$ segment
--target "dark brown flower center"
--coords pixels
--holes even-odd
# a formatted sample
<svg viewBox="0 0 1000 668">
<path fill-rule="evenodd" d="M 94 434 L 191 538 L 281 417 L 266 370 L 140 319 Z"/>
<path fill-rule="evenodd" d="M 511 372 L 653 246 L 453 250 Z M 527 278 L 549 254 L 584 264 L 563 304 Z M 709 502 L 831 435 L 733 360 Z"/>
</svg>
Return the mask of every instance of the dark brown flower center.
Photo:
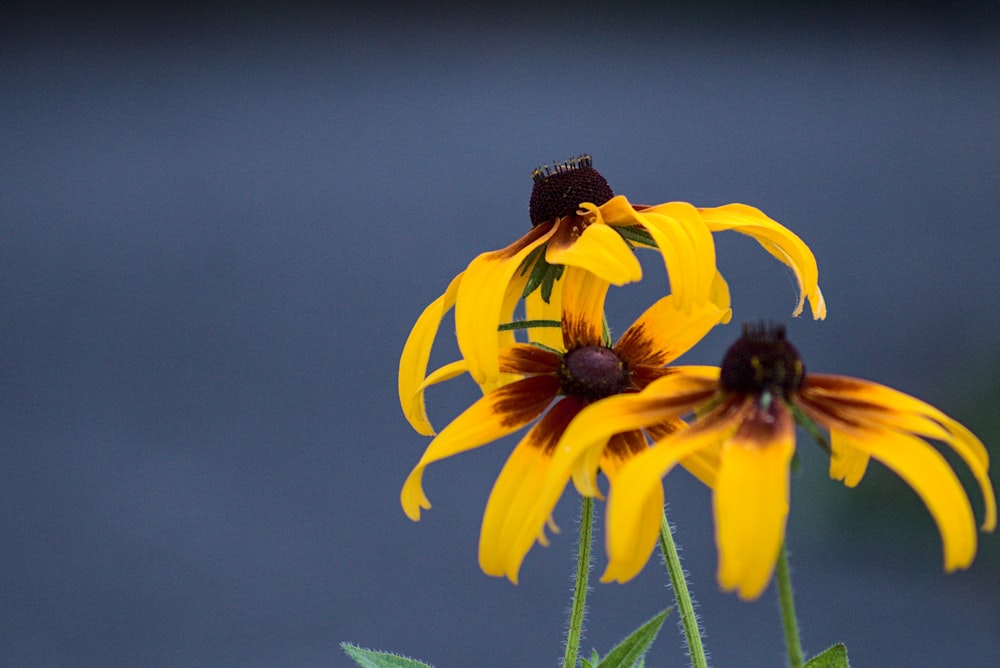
<svg viewBox="0 0 1000 668">
<path fill-rule="evenodd" d="M 726 352 L 721 366 L 720 385 L 724 391 L 752 395 L 761 395 L 767 392 L 787 397 L 793 395 L 798 389 L 806 372 L 798 351 L 786 340 L 784 327 L 779 325 L 769 327 L 759 324 L 755 325 L 744 325 L 742 335 Z"/>
<path fill-rule="evenodd" d="M 631 387 L 631 374 L 627 365 L 611 348 L 597 345 L 578 348 L 564 355 L 559 371 L 559 375 L 563 394 L 582 398 L 588 402 L 625 391 Z"/>
<path fill-rule="evenodd" d="M 559 218 L 575 214 L 581 203 L 588 202 L 601 206 L 615 195 L 604 177 L 592 167 L 592 161 L 590 155 L 582 155 L 551 166 L 544 165 L 531 172 L 534 182 L 529 205 L 530 218 L 533 226 Z"/>
</svg>

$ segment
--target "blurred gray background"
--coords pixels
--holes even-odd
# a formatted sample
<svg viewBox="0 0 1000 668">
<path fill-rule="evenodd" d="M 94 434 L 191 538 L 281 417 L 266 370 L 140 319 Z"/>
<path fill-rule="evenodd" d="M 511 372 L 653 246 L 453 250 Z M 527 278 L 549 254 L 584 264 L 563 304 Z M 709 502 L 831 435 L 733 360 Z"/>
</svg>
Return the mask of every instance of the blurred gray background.
<svg viewBox="0 0 1000 668">
<path fill-rule="evenodd" d="M 424 480 L 434 508 L 414 525 L 398 507 L 399 487 L 429 441 L 413 432 L 400 414 L 395 389 L 398 354 L 417 314 L 475 254 L 505 245 L 526 231 L 531 169 L 588 151 L 616 191 L 641 204 L 680 199 L 706 207 L 736 201 L 756 205 L 800 234 L 817 255 L 830 314 L 826 322 L 789 318 L 795 298 L 793 277 L 752 242 L 732 234 L 717 236 L 720 266 L 733 287 L 735 318 L 681 361 L 716 364 L 745 319 L 785 321 L 809 368 L 879 380 L 930 401 L 970 426 L 997 452 L 1000 441 L 1000 229 L 1000 36 L 997 3 L 868 5 L 830 2 L 803 11 L 788 3 L 637 6 L 546 5 L 459 12 L 238 3 L 157 11 L 67 10 L 42 2 L 5 17 L 0 37 L 0 452 L 0 664 L 49 666 L 347 666 L 339 641 L 393 650 L 445 667 L 554 665 L 560 656 L 573 562 L 578 496 L 569 490 L 554 515 L 563 530 L 550 547 L 530 551 L 517 586 L 481 574 L 475 558 L 480 519 L 492 483 L 514 442 L 509 439 L 433 466 Z M 1000 656 L 1000 551 L 997 536 L 985 536 L 970 571 L 945 576 L 937 530 L 913 491 L 876 465 L 855 491 L 828 480 L 823 454 L 802 435 L 803 471 L 794 478 L 789 537 L 804 644 L 810 654 L 843 640 L 855 666 L 994 666 Z M 665 482 L 670 509 L 715 666 L 781 666 L 784 654 L 773 587 L 755 604 L 717 591 L 709 493 L 681 471 Z M 594 584 L 583 648 L 603 651 L 673 600 L 665 573 L 655 559 L 627 586 Z M 643 253 L 647 281 L 612 293 L 609 318 L 618 333 L 662 292 L 666 278 L 655 254 Z M 429 392 L 431 420 L 441 427 L 477 395 L 469 381 L 459 380 Z M 653 647 L 647 666 L 686 664 L 674 614 Z M 449 362 L 455 348 L 443 345 L 432 361 Z M 598 531 L 595 576 L 605 566 Z"/>
</svg>

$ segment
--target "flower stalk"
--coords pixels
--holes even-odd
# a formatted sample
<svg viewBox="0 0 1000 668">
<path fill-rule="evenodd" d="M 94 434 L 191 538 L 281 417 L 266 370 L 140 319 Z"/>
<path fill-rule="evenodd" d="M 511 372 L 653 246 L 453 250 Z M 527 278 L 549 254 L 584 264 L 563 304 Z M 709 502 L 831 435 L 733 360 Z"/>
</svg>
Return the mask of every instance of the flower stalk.
<svg viewBox="0 0 1000 668">
<path fill-rule="evenodd" d="M 701 638 L 701 632 L 677 549 L 672 537 L 672 531 L 664 509 L 661 520 L 660 535 L 659 541 L 680 613 L 692 668 L 707 668 L 707 661 Z"/>
<path fill-rule="evenodd" d="M 584 618 L 585 614 L 590 572 L 593 522 L 593 498 L 581 495 L 581 505 L 579 525 L 579 535 L 576 576 L 565 649 L 563 668 L 576 668 Z"/>
<path fill-rule="evenodd" d="M 776 574 L 781 618 L 790 668 L 801 668 L 804 664 L 804 655 L 800 640 L 797 617 L 796 613 L 786 544 L 783 544 L 776 567 Z"/>
</svg>

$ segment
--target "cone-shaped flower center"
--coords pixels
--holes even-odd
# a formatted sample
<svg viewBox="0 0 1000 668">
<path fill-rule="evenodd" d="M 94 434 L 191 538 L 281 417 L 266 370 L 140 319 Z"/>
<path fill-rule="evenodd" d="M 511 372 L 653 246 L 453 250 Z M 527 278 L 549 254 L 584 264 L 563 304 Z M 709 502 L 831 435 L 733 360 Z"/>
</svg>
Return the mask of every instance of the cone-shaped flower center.
<svg viewBox="0 0 1000 668">
<path fill-rule="evenodd" d="M 558 163 L 551 167 L 547 165 L 535 169 L 532 173 L 534 184 L 530 199 L 529 209 L 532 226 L 559 218 L 575 214 L 582 202 L 589 202 L 601 206 L 614 197 L 614 193 L 605 179 L 592 166 L 592 161 L 589 155 L 582 156 Z"/>
<path fill-rule="evenodd" d="M 805 371 L 801 358 L 797 350 L 786 340 L 784 327 L 779 325 L 769 327 L 762 325 L 744 325 L 742 335 L 726 352 L 721 366 L 720 385 L 724 391 L 752 395 L 761 395 L 768 392 L 788 397 L 796 392 L 801 384 Z"/>
<path fill-rule="evenodd" d="M 597 345 L 578 348 L 567 353 L 563 358 L 559 372 L 563 394 L 582 398 L 588 402 L 619 393 L 631 387 L 631 375 L 628 366 L 611 348 Z"/>
</svg>

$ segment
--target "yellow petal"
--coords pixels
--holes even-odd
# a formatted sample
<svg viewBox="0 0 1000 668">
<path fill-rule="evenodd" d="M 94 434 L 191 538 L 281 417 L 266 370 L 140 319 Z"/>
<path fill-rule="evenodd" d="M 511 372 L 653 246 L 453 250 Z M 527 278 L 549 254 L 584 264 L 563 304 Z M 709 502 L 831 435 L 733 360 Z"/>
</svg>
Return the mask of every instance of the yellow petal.
<svg viewBox="0 0 1000 668">
<path fill-rule="evenodd" d="M 906 430 L 939 440 L 947 440 L 949 432 L 966 444 L 967 452 L 965 456 L 987 469 L 990 455 L 984 445 L 962 425 L 932 405 L 900 391 L 878 383 L 846 376 L 827 374 L 809 374 L 808 391 L 837 402 L 853 417 L 862 418 L 866 421 L 876 421 L 892 428 Z"/>
<path fill-rule="evenodd" d="M 650 207 L 640 207 L 638 211 L 622 196 L 617 196 L 600 207 L 598 211 L 608 225 L 624 227 L 639 226 L 651 235 L 665 262 L 672 291 L 677 297 L 679 306 L 685 310 L 707 299 L 711 299 L 723 309 L 729 309 L 729 298 L 728 287 L 718 274 L 716 267 L 714 241 L 698 210 L 688 203 L 672 202 Z"/>
<path fill-rule="evenodd" d="M 558 393 L 559 379 L 549 376 L 539 376 L 524 379 L 502 387 L 482 397 L 445 427 L 428 446 L 424 454 L 405 482 L 401 492 L 401 504 L 408 517 L 415 521 L 419 519 L 421 508 L 431 508 L 422 487 L 422 471 L 431 463 L 480 446 L 498 439 L 519 429 L 539 416 Z"/>
<path fill-rule="evenodd" d="M 656 214 L 667 216 L 680 224 L 680 228 L 687 236 L 689 240 L 688 244 L 693 252 L 695 271 L 691 277 L 697 290 L 696 304 L 700 300 L 706 298 L 706 293 L 711 294 L 715 277 L 717 273 L 714 241 L 711 231 L 702 219 L 699 211 L 692 204 L 676 201 L 662 204 L 656 207 Z M 648 217 L 643 219 L 648 222 Z"/>
<path fill-rule="evenodd" d="M 433 435 L 434 431 L 427 417 L 422 386 L 424 382 L 432 346 L 442 319 L 455 302 L 459 286 L 463 277 L 464 271 L 453 279 L 445 292 L 424 309 L 410 333 L 404 346 L 400 360 L 398 383 L 399 400 L 405 417 L 417 432 L 424 435 Z"/>
<path fill-rule="evenodd" d="M 981 528 L 987 532 L 995 529 L 997 518 L 996 501 L 992 484 L 988 476 L 989 454 L 983 443 L 967 428 L 932 405 L 887 386 L 851 377 L 825 374 L 810 374 L 802 393 L 806 409 L 811 405 L 827 411 L 834 420 L 841 419 L 840 430 L 851 431 L 852 424 L 871 425 L 895 431 L 909 432 L 945 443 L 957 453 L 969 467 L 979 485 L 984 501 L 984 520 Z"/>
<path fill-rule="evenodd" d="M 505 373 L 503 369 L 502 358 L 506 349 L 517 344 L 515 336 L 515 331 L 511 330 L 498 331 L 496 336 L 501 362 L 499 375 L 487 377 L 480 385 L 481 391 L 485 394 L 501 386 L 517 380 L 521 375 L 515 373 Z M 521 301 L 521 296 L 526 285 L 528 277 L 526 274 L 513 276 L 504 296 L 499 316 L 499 322 L 511 322 L 517 304 Z"/>
<path fill-rule="evenodd" d="M 715 249 L 710 234 L 702 235 L 697 228 L 706 229 L 700 218 L 693 219 L 689 216 L 679 219 L 660 213 L 644 211 L 640 215 L 645 228 L 656 242 L 659 251 L 664 260 L 670 282 L 671 292 L 677 300 L 679 308 L 686 311 L 709 300 L 713 295 L 715 269 Z M 676 214 L 684 214 L 686 209 L 671 210 Z"/>
<path fill-rule="evenodd" d="M 925 441 L 910 435 L 881 430 L 872 430 L 868 438 L 855 440 L 858 446 L 865 448 L 870 456 L 881 462 L 896 473 L 915 490 L 923 500 L 938 526 L 943 542 L 945 571 L 967 568 L 975 557 L 977 540 L 975 523 L 971 505 L 958 479 L 942 455 Z"/>
<path fill-rule="evenodd" d="M 656 534 L 650 535 L 648 514 L 653 503 L 662 502 L 662 478 L 668 474 L 679 461 L 706 447 L 714 447 L 725 434 L 732 431 L 733 426 L 725 421 L 705 420 L 699 428 L 682 430 L 656 443 L 646 451 L 627 462 L 618 473 L 610 490 L 607 507 L 607 530 L 606 545 L 609 563 L 601 578 L 602 582 L 617 581 L 623 583 L 635 577 L 648 560 L 656 542 Z"/>
<path fill-rule="evenodd" d="M 831 429 L 831 457 L 829 473 L 831 479 L 843 481 L 846 487 L 853 488 L 858 484 L 865 474 L 870 458 L 866 451 L 857 447 L 853 439 L 842 431 Z"/>
<path fill-rule="evenodd" d="M 427 388 L 431 386 L 454 378 L 468 371 L 468 364 L 463 360 L 459 360 L 443 366 L 428 375 L 420 385 L 418 389 L 421 393 Z"/>
<path fill-rule="evenodd" d="M 772 410 L 766 415 L 752 413 L 746 416 L 739 433 L 722 446 L 720 467 L 713 496 L 717 546 L 719 553 L 718 581 L 723 591 L 735 590 L 743 600 L 753 600 L 761 595 L 769 582 L 783 542 L 789 506 L 789 467 L 794 451 L 794 426 L 787 411 L 772 403 Z"/>
<path fill-rule="evenodd" d="M 588 212 L 587 220 L 591 223 L 599 221 L 612 226 L 630 227 L 643 225 L 643 220 L 638 212 L 623 195 L 618 195 L 598 207 L 591 206 L 584 209 Z"/>
<path fill-rule="evenodd" d="M 601 496 L 595 480 L 600 458 L 608 441 L 614 434 L 641 429 L 686 413 L 712 395 L 716 383 L 711 378 L 713 371 L 717 379 L 718 368 L 710 367 L 677 367 L 674 372 L 653 382 L 643 392 L 610 396 L 587 406 L 569 425 L 556 451 L 554 466 L 571 472 L 573 481 L 580 494 L 587 496 Z"/>
<path fill-rule="evenodd" d="M 545 302 L 542 298 L 541 290 L 534 290 L 525 300 L 525 316 L 527 320 L 560 322 L 562 317 L 562 297 L 565 274 L 563 278 L 554 282 L 549 301 Z M 552 349 L 561 350 L 563 345 L 563 337 L 561 327 L 557 326 L 532 328 L 527 330 L 527 335 L 530 342 L 539 343 Z"/>
<path fill-rule="evenodd" d="M 714 488 L 720 464 L 720 458 L 721 446 L 701 448 L 680 460 L 680 464 L 690 473 L 709 488 Z M 654 441 L 659 441 L 680 430 L 688 428 L 687 422 L 676 418 L 671 421 L 649 426 L 645 430 Z"/>
<path fill-rule="evenodd" d="M 639 514 L 637 521 L 639 528 L 638 545 L 644 546 L 637 551 L 641 554 L 646 546 L 655 546 L 658 537 L 663 515 L 664 501 L 663 485 L 653 485 L 642 506 L 638 508 Z M 601 469 L 609 480 L 610 488 L 613 490 L 618 480 L 618 474 L 624 464 L 632 459 L 622 460 L 615 457 L 607 456 L 602 459 Z M 611 569 L 610 563 L 602 576 L 602 582 L 619 581 L 619 576 L 624 574 Z M 627 565 L 626 571 L 632 569 L 636 572 L 641 569 L 653 548 L 649 548 L 638 567 L 633 563 Z M 607 530 L 605 540 L 607 550 L 608 542 Z M 616 564 L 616 569 L 620 566 Z"/>
<path fill-rule="evenodd" d="M 721 464 L 721 446 L 716 447 L 705 447 L 682 459 L 680 463 L 688 472 L 709 488 L 715 488 L 719 468 Z"/>
<path fill-rule="evenodd" d="M 564 339 L 563 343 L 564 349 L 569 350 L 584 346 L 599 345 L 603 344 L 604 310 L 605 298 L 609 288 L 609 283 L 588 271 L 575 267 L 568 267 L 562 280 L 563 284 L 562 297 L 563 302 L 562 329 Z"/>
<path fill-rule="evenodd" d="M 731 308 L 731 298 L 728 284 L 720 273 L 716 271 L 712 284 L 709 300 L 720 308 L 727 311 L 727 316 L 722 320 L 722 324 L 728 324 L 732 317 Z"/>
<path fill-rule="evenodd" d="M 559 402 L 535 425 L 515 448 L 500 474 L 491 493 L 484 516 L 480 540 L 480 565 L 487 574 L 506 577 L 516 584 L 521 563 L 535 541 L 547 544 L 544 531 L 554 508 L 568 480 L 567 476 L 553 478 L 551 463 L 552 450 L 568 423 L 577 413 L 582 405 L 574 398 L 568 397 Z M 545 488 L 555 491 L 540 502 Z"/>
<path fill-rule="evenodd" d="M 600 578 L 601 583 L 615 582 L 624 583 L 635 577 L 644 567 L 656 546 L 663 514 L 664 502 L 663 485 L 655 481 L 650 486 L 647 496 L 635 510 L 639 514 L 637 539 L 634 548 L 623 558 L 613 559 L 609 558 L 608 563 Z M 613 537 L 609 516 L 606 521 L 605 549 L 611 555 Z M 608 499 L 615 493 L 612 491 Z"/>
<path fill-rule="evenodd" d="M 499 372 L 497 358 L 500 341 L 498 330 L 505 307 L 512 309 L 508 288 L 522 261 L 536 248 L 547 241 L 554 231 L 554 227 L 545 232 L 527 236 L 518 244 L 502 251 L 481 254 L 470 263 L 459 286 L 455 308 L 455 321 L 458 344 L 463 357 L 468 362 L 470 374 L 478 384 L 488 390 L 499 382 Z"/>
<path fill-rule="evenodd" d="M 558 372 L 562 359 L 561 355 L 538 347 L 534 345 L 525 343 L 517 343 L 503 348 L 499 351 L 499 365 L 501 372 L 510 374 L 539 375 L 545 374 L 554 375 Z"/>
<path fill-rule="evenodd" d="M 699 209 L 702 218 L 712 231 L 733 230 L 754 238 L 772 255 L 791 268 L 798 282 L 800 294 L 798 303 L 793 315 L 799 315 L 803 309 L 804 302 L 808 298 L 815 319 L 824 319 L 826 315 L 825 301 L 818 285 L 818 270 L 813 252 L 798 236 L 757 209 L 743 204 L 731 204 L 719 207 Z"/>
<path fill-rule="evenodd" d="M 623 333 L 615 347 L 615 351 L 632 366 L 641 365 L 659 367 L 670 363 L 694 346 L 717 324 L 725 320 L 729 313 L 729 309 L 720 309 L 714 302 L 706 301 L 694 306 L 686 312 L 680 308 L 674 294 L 660 299 L 649 308 Z"/>
<path fill-rule="evenodd" d="M 545 483 L 551 457 L 527 437 L 516 446 L 497 479 L 487 503 L 480 535 L 479 554 L 480 566 L 486 574 L 494 576 L 508 576 L 516 585 L 519 568 L 508 574 L 507 563 L 514 560 L 519 566 L 534 541 L 514 547 L 506 538 L 512 531 L 514 522 L 525 520 L 524 505 L 530 505 Z M 541 523 L 535 522 L 531 529 L 536 534 L 544 532 L 545 522 L 543 517 Z"/>
<path fill-rule="evenodd" d="M 614 285 L 622 285 L 640 280 L 642 276 L 642 270 L 634 252 L 618 233 L 605 224 L 589 224 L 578 237 L 572 234 L 565 235 L 556 234 L 546 250 L 546 260 L 551 264 L 559 264 L 578 267 L 586 270 Z M 596 210 L 593 204 L 582 204 L 581 209 Z"/>
</svg>

